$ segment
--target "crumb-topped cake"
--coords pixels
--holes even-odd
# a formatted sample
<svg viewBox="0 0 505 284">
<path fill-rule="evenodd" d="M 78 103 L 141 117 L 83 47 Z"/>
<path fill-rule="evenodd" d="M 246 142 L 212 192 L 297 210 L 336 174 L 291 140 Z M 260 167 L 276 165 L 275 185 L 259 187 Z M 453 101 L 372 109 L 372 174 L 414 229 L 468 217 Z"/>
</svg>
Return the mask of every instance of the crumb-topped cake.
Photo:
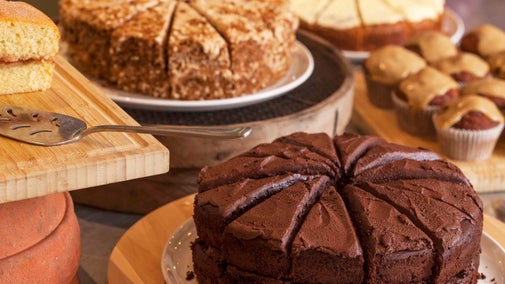
<svg viewBox="0 0 505 284">
<path fill-rule="evenodd" d="M 195 274 L 199 283 L 477 283 L 483 217 L 482 204 L 468 180 L 456 166 L 442 159 L 435 152 L 388 143 L 379 137 L 346 134 L 332 138 L 323 133 L 295 133 L 261 145 L 218 165 L 203 168 L 198 177 L 199 189 L 194 202 L 194 219 L 198 236 L 192 248 Z"/>
<path fill-rule="evenodd" d="M 290 11 L 285 1 L 203 0 L 103 0 L 90 2 L 85 0 L 60 0 L 60 23 L 63 39 L 68 46 L 68 56 L 83 71 L 127 91 L 165 98 L 187 100 L 198 100 L 236 97 L 261 90 L 284 76 L 290 67 L 298 20 Z"/>
<path fill-rule="evenodd" d="M 371 51 L 388 44 L 403 44 L 411 36 L 419 32 L 431 30 L 440 31 L 442 27 L 442 21 L 445 11 L 445 0 L 427 0 L 423 1 L 411 0 L 322 0 L 313 1 L 290 0 L 293 11 L 300 19 L 302 28 L 309 30 L 325 38 L 341 49 L 355 51 Z"/>
</svg>

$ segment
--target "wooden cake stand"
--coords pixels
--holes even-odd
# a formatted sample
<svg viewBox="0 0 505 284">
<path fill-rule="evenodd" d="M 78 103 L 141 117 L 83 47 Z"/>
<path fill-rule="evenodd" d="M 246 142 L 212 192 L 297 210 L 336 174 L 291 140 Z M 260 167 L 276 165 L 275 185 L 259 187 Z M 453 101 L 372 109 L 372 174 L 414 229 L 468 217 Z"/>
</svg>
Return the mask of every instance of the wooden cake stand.
<svg viewBox="0 0 505 284">
<path fill-rule="evenodd" d="M 147 283 L 151 284 L 156 283 L 165 283 L 161 269 L 161 258 L 164 246 L 175 230 L 188 219 L 192 217 L 194 195 L 189 195 L 168 204 L 158 209 L 147 215 L 131 227 L 122 237 L 116 245 L 112 252 L 109 262 L 108 271 L 108 280 L 110 284 L 123 283 Z M 484 231 L 501 244 L 505 248 L 505 224 L 492 217 L 485 215 L 484 220 Z"/>
</svg>

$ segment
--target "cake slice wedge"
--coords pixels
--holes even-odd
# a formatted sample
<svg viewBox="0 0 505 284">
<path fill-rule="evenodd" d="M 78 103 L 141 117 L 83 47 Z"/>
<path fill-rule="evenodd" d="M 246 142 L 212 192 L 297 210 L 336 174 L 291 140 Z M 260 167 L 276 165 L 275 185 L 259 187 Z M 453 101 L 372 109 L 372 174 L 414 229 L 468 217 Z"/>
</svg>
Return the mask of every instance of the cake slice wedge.
<svg viewBox="0 0 505 284">
<path fill-rule="evenodd" d="M 67 45 L 65 51 L 79 69 L 93 76 L 110 81 L 114 82 L 115 78 L 111 76 L 110 68 L 111 64 L 110 49 L 110 40 L 113 30 L 117 28 L 132 18 L 140 12 L 144 11 L 158 4 L 161 0 L 99 0 L 89 1 L 61 0 L 59 3 L 59 16 L 60 26 L 66 27 L 62 29 L 62 38 Z"/>
<path fill-rule="evenodd" d="M 294 41 L 293 34 L 285 32 L 288 26 L 292 29 L 298 25 L 295 17 L 289 18 L 290 13 L 283 13 L 264 2 L 229 0 L 193 0 L 189 2 L 200 14 L 206 17 L 226 40 L 231 57 L 231 69 L 235 84 L 231 96 L 239 96 L 256 92 L 270 85 L 284 75 L 287 71 L 291 61 L 290 56 L 290 49 Z M 279 19 L 286 23 L 279 26 L 272 26 L 272 22 L 279 23 Z M 289 55 L 287 59 L 280 55 Z M 272 21 L 272 17 L 278 19 Z"/>
<path fill-rule="evenodd" d="M 349 185 L 343 188 L 343 196 L 349 209 L 356 228 L 362 245 L 365 252 L 365 268 L 366 272 L 365 283 L 428 283 L 432 274 L 432 269 L 435 264 L 435 255 L 434 244 L 428 235 L 416 226 L 412 220 L 387 202 L 353 185 Z"/>
<path fill-rule="evenodd" d="M 42 59 L 51 60 L 58 54 L 60 34 L 57 27 L 53 21 L 42 12 L 30 5 L 24 2 L 10 1 L 5 1 L 1 0 L 0 5 L 0 62 L 12 62 L 32 60 L 40 60 Z"/>
<path fill-rule="evenodd" d="M 356 0 L 331 0 L 322 12 L 316 17 L 316 24 L 313 28 L 320 34 L 331 42 L 334 43 L 342 49 L 347 50 L 353 50 L 362 45 L 361 41 L 363 30 L 360 15 L 357 8 L 357 4 Z"/>
<path fill-rule="evenodd" d="M 277 279 L 289 276 L 290 262 L 289 251 L 293 238 L 306 215 L 330 180 L 325 177 L 320 177 L 307 182 L 297 182 L 260 203 L 230 223 L 223 232 L 222 250 L 224 257 L 230 265 L 237 266 L 247 271 Z"/>
<path fill-rule="evenodd" d="M 24 2 L 10 1 L 6 1 L 0 0 L 0 94 L 7 94 L 36 91 L 44 91 L 50 88 L 55 64 L 54 57 L 58 54 L 60 34 L 57 27 L 52 20 L 43 13 L 34 7 Z"/>
<path fill-rule="evenodd" d="M 383 185 L 364 183 L 359 187 L 389 203 L 404 214 L 428 235 L 433 242 L 433 246 L 436 254 L 434 271 L 436 283 L 458 283 L 451 279 L 470 277 L 476 277 L 476 269 L 479 265 L 480 243 L 482 228 L 482 214 L 461 211 L 465 209 L 461 206 L 456 207 L 445 202 L 440 199 L 435 199 L 423 193 L 419 190 L 406 190 L 402 183 Z M 426 191 L 432 186 L 438 186 L 437 182 L 433 184 L 426 183 L 417 185 L 413 179 L 409 187 L 427 187 Z M 474 203 L 473 199 L 465 201 Z M 482 209 L 473 207 L 478 211 Z M 459 282 L 463 283 L 473 283 L 471 282 Z"/>
<path fill-rule="evenodd" d="M 176 4 L 176 0 L 167 0 L 162 2 L 158 5 L 138 14 L 115 30 L 112 34 L 111 43 L 111 76 L 116 79 L 119 87 L 130 92 L 137 92 L 149 94 L 155 97 L 167 97 L 169 93 L 169 82 L 167 70 L 167 57 L 166 50 L 168 31 Z"/>
<path fill-rule="evenodd" d="M 168 71 L 170 80 L 169 84 L 171 89 L 170 98 L 184 100 L 194 100 L 217 99 L 232 97 L 234 93 L 234 88 L 232 82 L 231 60 L 226 41 L 210 23 L 206 18 L 201 15 L 189 5 L 187 3 L 180 1 L 175 12 L 172 26 L 168 42 Z"/>
<path fill-rule="evenodd" d="M 294 283 L 335 283 L 335 275 L 340 275 L 338 283 L 362 283 L 364 278 L 364 260 L 362 248 L 348 212 L 342 199 L 333 186 L 325 189 L 320 198 L 310 210 L 294 240 L 291 251 L 292 264 L 291 271 Z"/>
</svg>

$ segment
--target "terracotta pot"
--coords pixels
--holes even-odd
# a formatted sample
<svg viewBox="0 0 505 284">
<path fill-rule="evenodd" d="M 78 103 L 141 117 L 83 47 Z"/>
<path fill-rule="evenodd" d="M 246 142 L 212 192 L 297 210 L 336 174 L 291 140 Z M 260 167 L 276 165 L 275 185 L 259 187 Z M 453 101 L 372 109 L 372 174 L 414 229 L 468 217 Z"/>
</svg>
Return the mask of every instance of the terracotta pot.
<svg viewBox="0 0 505 284">
<path fill-rule="evenodd" d="M 0 263 L 0 283 L 78 283 L 77 273 L 81 252 L 81 243 L 79 226 L 75 214 L 72 199 L 68 193 L 58 193 L 41 197 L 8 203 L 0 204 Z"/>
</svg>

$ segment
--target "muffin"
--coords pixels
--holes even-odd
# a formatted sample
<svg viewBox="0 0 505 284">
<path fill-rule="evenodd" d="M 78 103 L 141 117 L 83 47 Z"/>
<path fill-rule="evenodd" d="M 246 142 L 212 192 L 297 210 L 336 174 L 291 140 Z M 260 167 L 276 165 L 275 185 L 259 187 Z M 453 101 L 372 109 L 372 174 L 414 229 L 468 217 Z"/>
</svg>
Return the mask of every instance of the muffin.
<svg viewBox="0 0 505 284">
<path fill-rule="evenodd" d="M 461 50 L 464 51 L 473 53 L 485 58 L 501 51 L 505 50 L 505 32 L 499 28 L 495 26 L 488 24 L 483 24 L 465 34 L 462 39 L 460 45 Z"/>
<path fill-rule="evenodd" d="M 502 114 L 493 102 L 486 98 L 474 95 L 471 95 L 463 97 L 455 102 L 447 105 L 433 115 L 433 119 L 442 153 L 453 159 L 460 160 L 484 160 L 490 157 L 495 147 L 497 141 L 504 127 L 504 119 Z"/>
<path fill-rule="evenodd" d="M 408 76 L 409 74 L 416 73 L 427 65 L 425 60 L 415 53 L 406 49 L 401 46 L 393 45 L 388 45 L 371 53 L 364 63 L 364 69 L 365 79 L 368 91 L 369 100 L 376 106 L 380 108 L 393 108 L 392 98 L 392 94 L 400 81 Z"/>
<path fill-rule="evenodd" d="M 466 52 L 462 52 L 454 56 L 439 60 L 431 65 L 445 74 L 449 75 L 461 85 L 463 86 L 470 82 L 485 78 L 489 76 L 490 72 L 490 68 L 487 62 L 475 54 Z"/>
<path fill-rule="evenodd" d="M 456 100 L 459 96 L 459 84 L 449 76 L 432 67 L 427 66 L 417 73 L 409 75 L 408 77 L 400 82 L 393 96 L 394 106 L 398 123 L 401 129 L 413 135 L 426 136 L 434 135 L 435 131 L 432 120 L 432 115 L 442 106 L 452 101 Z"/>
<path fill-rule="evenodd" d="M 460 90 L 461 96 L 473 95 L 477 95 L 488 98 L 495 103 L 495 104 L 502 113 L 505 114 L 505 80 L 500 79 L 496 78 L 487 78 L 487 79 L 475 81 L 467 85 Z"/>
<path fill-rule="evenodd" d="M 490 71 L 492 75 L 498 78 L 505 79 L 505 50 L 502 51 L 494 54 L 487 58 L 487 61 L 490 67 Z"/>
<path fill-rule="evenodd" d="M 441 32 L 435 31 L 426 31 L 417 34 L 409 38 L 404 45 L 404 47 L 418 54 L 425 59 L 428 63 L 432 63 L 440 60 L 445 58 L 454 56 L 458 54 L 458 48 L 452 42 L 449 36 Z"/>
</svg>

